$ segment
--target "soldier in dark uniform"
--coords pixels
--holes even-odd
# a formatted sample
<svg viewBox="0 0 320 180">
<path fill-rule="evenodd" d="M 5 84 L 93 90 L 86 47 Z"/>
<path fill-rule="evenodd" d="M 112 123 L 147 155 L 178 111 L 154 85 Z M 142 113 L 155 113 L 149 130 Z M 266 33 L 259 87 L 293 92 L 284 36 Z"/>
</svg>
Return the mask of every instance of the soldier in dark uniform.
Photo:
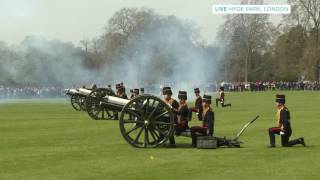
<svg viewBox="0 0 320 180">
<path fill-rule="evenodd" d="M 108 84 L 107 88 L 108 92 L 107 94 L 111 96 L 115 96 L 116 95 L 111 86 L 111 84 Z"/>
<path fill-rule="evenodd" d="M 276 127 L 273 127 L 268 129 L 270 140 L 270 146 L 268 147 L 275 147 L 275 134 L 281 135 L 281 143 L 283 147 L 290 147 L 297 144 L 302 144 L 303 146 L 307 146 L 306 145 L 303 137 L 289 141 L 289 139 L 292 133 L 290 117 L 290 113 L 288 109 L 285 105 L 285 95 L 276 95 L 277 111 L 277 117 L 276 119 L 277 123 Z"/>
<path fill-rule="evenodd" d="M 225 104 L 225 98 L 224 87 L 220 87 L 219 91 L 220 97 L 218 98 L 216 98 L 216 107 L 218 107 L 218 103 L 220 102 L 222 107 L 224 107 L 231 106 L 229 107 L 233 106 L 229 103 L 230 104 Z"/>
<path fill-rule="evenodd" d="M 134 90 L 132 89 L 130 89 L 130 99 L 134 98 Z"/>
<path fill-rule="evenodd" d="M 202 103 L 202 97 L 200 96 L 200 92 L 199 88 L 195 88 L 194 91 L 196 97 L 195 106 L 190 108 L 189 111 L 189 119 L 191 122 L 192 116 L 192 112 L 196 112 L 198 117 L 198 120 L 201 121 L 202 119 L 202 110 L 203 112 Z"/>
<path fill-rule="evenodd" d="M 116 92 L 118 92 L 118 89 L 122 86 L 120 84 L 116 84 L 115 86 L 116 88 Z"/>
<path fill-rule="evenodd" d="M 140 88 L 141 95 L 144 95 L 144 88 Z"/>
<path fill-rule="evenodd" d="M 128 98 L 125 92 L 125 88 L 122 86 L 120 85 L 122 84 L 116 84 L 116 90 L 117 88 L 116 97 L 117 97 L 125 99 L 129 99 Z M 118 120 L 118 112 L 114 111 L 114 120 Z"/>
<path fill-rule="evenodd" d="M 176 112 L 177 116 L 176 129 L 176 134 L 178 135 L 182 132 L 186 131 L 186 129 L 189 129 L 188 123 L 189 119 L 188 120 L 189 112 L 188 106 L 186 101 L 187 99 L 187 92 L 185 91 L 179 91 L 178 95 L 179 103 L 179 107 L 177 111 Z"/>
<path fill-rule="evenodd" d="M 121 81 L 120 86 L 123 87 L 125 93 L 126 91 L 123 81 L 122 83 Z"/>
<path fill-rule="evenodd" d="M 125 87 L 120 85 L 120 87 L 118 89 L 117 97 L 125 99 L 129 99 L 128 98 L 125 92 Z"/>
<path fill-rule="evenodd" d="M 210 108 L 211 100 L 211 96 L 207 95 L 204 95 L 202 100 L 203 102 L 202 124 L 202 126 L 195 126 L 191 127 L 192 146 L 195 147 L 196 147 L 197 136 L 201 135 L 206 136 L 212 136 L 214 132 L 214 113 L 211 107 Z"/>
<path fill-rule="evenodd" d="M 162 91 L 162 92 L 164 96 L 164 102 L 169 105 L 169 106 L 173 108 L 172 109 L 175 115 L 174 116 L 175 122 L 177 122 L 177 118 L 176 113 L 178 112 L 179 104 L 176 100 L 172 98 L 172 91 L 170 87 L 164 87 Z M 169 147 L 176 147 L 175 143 L 175 139 L 174 136 L 171 136 L 169 140 Z"/>
<path fill-rule="evenodd" d="M 139 89 L 134 89 L 134 96 L 139 96 Z"/>
</svg>

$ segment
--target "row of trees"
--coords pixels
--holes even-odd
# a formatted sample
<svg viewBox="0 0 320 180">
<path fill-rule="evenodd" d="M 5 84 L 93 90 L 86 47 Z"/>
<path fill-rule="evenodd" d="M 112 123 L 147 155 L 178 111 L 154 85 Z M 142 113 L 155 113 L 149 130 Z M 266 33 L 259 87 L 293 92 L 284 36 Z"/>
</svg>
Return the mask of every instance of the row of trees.
<svg viewBox="0 0 320 180">
<path fill-rule="evenodd" d="M 261 14 L 246 14 L 228 15 L 225 22 L 221 28 L 219 37 L 226 42 L 226 49 L 224 59 L 221 63 L 220 70 L 225 75 L 222 79 L 238 81 L 277 80 L 291 81 L 304 80 L 319 80 L 320 76 L 320 42 L 319 38 L 320 34 L 320 1 L 316 0 L 289 0 L 288 2 L 292 8 L 292 13 L 283 17 L 281 23 L 276 28 L 269 20 L 269 15 Z M 241 4 L 262 4 L 263 0 L 243 0 Z"/>
<path fill-rule="evenodd" d="M 310 80 L 319 80 L 320 72 L 320 0 L 289 0 L 288 3 L 292 5 L 292 14 L 283 17 L 281 23 L 277 26 L 270 22 L 268 14 L 238 14 L 225 16 L 225 22 L 221 27 L 218 36 L 223 44 L 207 44 L 200 38 L 197 27 L 192 21 L 178 19 L 174 16 L 166 16 L 157 14 L 153 10 L 145 8 L 123 8 L 116 12 L 107 22 L 104 33 L 93 39 L 84 39 L 80 41 L 81 47 L 77 47 L 70 43 L 58 41 L 50 41 L 37 37 L 27 37 L 18 46 L 10 46 L 0 41 L 0 84 L 11 85 L 65 85 L 115 82 L 124 81 L 134 86 L 144 84 L 174 82 L 197 83 L 210 82 L 218 80 L 231 81 L 281 80 L 285 81 Z M 242 0 L 241 4 L 262 4 L 264 0 Z"/>
</svg>

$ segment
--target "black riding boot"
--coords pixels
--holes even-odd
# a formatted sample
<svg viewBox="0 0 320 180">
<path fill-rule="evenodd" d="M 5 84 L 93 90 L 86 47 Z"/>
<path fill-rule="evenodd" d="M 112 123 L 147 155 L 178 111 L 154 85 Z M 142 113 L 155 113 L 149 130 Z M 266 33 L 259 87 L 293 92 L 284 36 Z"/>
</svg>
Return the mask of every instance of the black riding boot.
<svg viewBox="0 0 320 180">
<path fill-rule="evenodd" d="M 270 147 L 275 147 L 275 135 L 273 131 L 272 132 L 272 128 L 269 128 L 268 132 L 269 132 L 270 143 Z"/>
</svg>

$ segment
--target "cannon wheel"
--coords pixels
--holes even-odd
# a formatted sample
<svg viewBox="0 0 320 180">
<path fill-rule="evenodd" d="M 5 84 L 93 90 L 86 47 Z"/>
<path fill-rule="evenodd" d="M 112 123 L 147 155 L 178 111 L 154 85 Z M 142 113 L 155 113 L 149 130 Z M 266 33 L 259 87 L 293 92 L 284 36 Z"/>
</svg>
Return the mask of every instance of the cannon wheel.
<svg viewBox="0 0 320 180">
<path fill-rule="evenodd" d="M 156 147 L 166 142 L 174 133 L 174 118 L 173 113 L 169 106 L 163 101 L 159 98 L 154 96 L 148 95 L 142 95 L 144 96 L 139 96 L 133 99 L 128 103 L 124 106 L 121 112 L 119 123 L 121 133 L 125 140 L 130 144 L 135 147 L 142 148 L 151 148 Z"/>
<path fill-rule="evenodd" d="M 81 97 L 77 95 L 71 95 L 70 99 L 72 107 L 76 110 L 79 111 L 83 110 L 82 109 L 80 98 L 81 98 Z"/>
<path fill-rule="evenodd" d="M 108 111 L 108 110 L 102 103 L 103 97 L 104 97 L 108 94 L 108 90 L 104 88 L 99 88 L 97 89 L 92 91 L 86 98 L 85 106 L 87 111 L 87 112 L 92 119 L 97 120 L 107 120 L 112 118 L 111 115 L 114 112 Z"/>
</svg>

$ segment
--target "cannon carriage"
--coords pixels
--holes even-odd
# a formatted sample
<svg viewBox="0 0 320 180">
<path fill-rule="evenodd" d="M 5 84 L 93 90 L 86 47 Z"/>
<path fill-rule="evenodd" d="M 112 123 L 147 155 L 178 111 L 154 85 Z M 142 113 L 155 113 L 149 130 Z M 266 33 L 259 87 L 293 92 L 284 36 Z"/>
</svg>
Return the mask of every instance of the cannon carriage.
<svg viewBox="0 0 320 180">
<path fill-rule="evenodd" d="M 92 119 L 97 120 L 107 120 L 112 119 L 112 112 L 108 109 L 105 107 L 100 106 L 100 104 L 92 101 L 89 103 L 87 103 L 87 98 L 90 94 L 105 95 L 115 96 L 115 94 L 110 90 L 106 88 L 98 88 L 94 90 L 82 88 L 77 88 L 79 89 L 66 89 L 65 92 L 66 95 L 70 96 L 70 101 L 73 108 L 78 111 L 86 111 Z M 87 109 L 88 104 L 91 106 Z"/>
</svg>

